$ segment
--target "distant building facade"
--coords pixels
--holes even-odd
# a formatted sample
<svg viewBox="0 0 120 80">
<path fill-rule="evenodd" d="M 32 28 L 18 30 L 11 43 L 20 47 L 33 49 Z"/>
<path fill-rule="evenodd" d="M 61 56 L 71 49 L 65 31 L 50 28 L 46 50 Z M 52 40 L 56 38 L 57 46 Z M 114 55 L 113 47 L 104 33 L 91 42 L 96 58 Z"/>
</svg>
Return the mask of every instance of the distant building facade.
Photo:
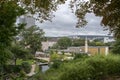
<svg viewBox="0 0 120 80">
<path fill-rule="evenodd" d="M 57 43 L 53 41 L 45 41 L 47 42 L 42 42 L 42 50 L 45 51 L 47 50 L 55 44 Z"/>
<path fill-rule="evenodd" d="M 67 37 L 70 37 L 68 38 L 74 39 L 78 38 L 81 39 L 85 39 L 87 37 L 88 40 L 92 41 L 96 39 L 101 41 L 105 43 L 111 42 L 115 41 L 113 36 L 107 35 L 72 35 Z"/>
<path fill-rule="evenodd" d="M 85 54 L 92 55 L 101 54 L 105 55 L 109 54 L 109 47 L 107 46 L 88 46 L 88 52 Z M 85 46 L 82 46 L 78 47 L 69 47 L 65 50 L 58 50 L 61 52 L 74 53 L 80 54 L 81 52 L 81 54 L 84 53 L 85 53 Z"/>
</svg>

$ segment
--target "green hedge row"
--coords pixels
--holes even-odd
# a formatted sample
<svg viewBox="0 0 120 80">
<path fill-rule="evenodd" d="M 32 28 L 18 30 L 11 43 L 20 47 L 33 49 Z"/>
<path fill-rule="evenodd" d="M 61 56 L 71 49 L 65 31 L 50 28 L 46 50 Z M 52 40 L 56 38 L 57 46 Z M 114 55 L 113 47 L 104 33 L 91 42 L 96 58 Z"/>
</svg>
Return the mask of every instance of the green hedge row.
<svg viewBox="0 0 120 80">
<path fill-rule="evenodd" d="M 120 58 L 119 54 L 118 56 L 112 55 L 108 55 L 110 56 L 96 56 L 87 58 L 83 60 L 79 59 L 81 60 L 76 60 L 72 63 L 67 64 L 63 66 L 61 70 L 62 74 L 60 76 L 57 80 L 103 80 L 112 76 L 119 76 L 120 74 Z"/>
</svg>

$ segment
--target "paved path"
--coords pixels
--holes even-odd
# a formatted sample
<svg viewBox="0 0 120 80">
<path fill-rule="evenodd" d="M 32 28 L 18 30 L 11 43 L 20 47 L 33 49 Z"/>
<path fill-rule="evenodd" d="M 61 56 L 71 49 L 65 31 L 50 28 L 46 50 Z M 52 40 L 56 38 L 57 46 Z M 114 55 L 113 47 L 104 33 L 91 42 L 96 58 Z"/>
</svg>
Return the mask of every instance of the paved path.
<svg viewBox="0 0 120 80">
<path fill-rule="evenodd" d="M 50 58 L 48 57 L 37 57 L 35 58 L 45 60 L 49 62 L 50 60 Z"/>
<path fill-rule="evenodd" d="M 27 75 L 27 76 L 31 76 L 35 74 L 35 70 L 36 64 L 33 64 L 31 70 L 32 71 L 28 74 Z"/>
</svg>

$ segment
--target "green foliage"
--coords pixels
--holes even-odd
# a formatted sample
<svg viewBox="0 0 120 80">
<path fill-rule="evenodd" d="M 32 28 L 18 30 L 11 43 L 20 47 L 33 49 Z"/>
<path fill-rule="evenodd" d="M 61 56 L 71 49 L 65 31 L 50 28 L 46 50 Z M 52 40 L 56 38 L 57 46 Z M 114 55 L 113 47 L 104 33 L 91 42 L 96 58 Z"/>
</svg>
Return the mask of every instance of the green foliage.
<svg viewBox="0 0 120 80">
<path fill-rule="evenodd" d="M 12 1 L 7 1 L 9 2 L 4 2 L 6 3 L 2 2 L 0 4 L 0 56 L 1 54 L 0 59 L 0 64 L 3 64 L 7 62 L 7 61 L 10 57 L 10 52 L 8 47 L 12 44 L 11 43 L 13 36 L 17 35 L 22 28 L 23 28 L 23 24 L 15 25 L 16 19 L 17 17 L 23 14 L 24 14 L 24 10 L 15 3 Z"/>
<path fill-rule="evenodd" d="M 28 28 L 23 30 L 21 33 L 22 41 L 21 39 L 21 44 L 25 47 L 29 49 L 32 54 L 35 54 L 37 52 L 35 51 L 41 50 L 42 45 L 41 42 L 42 41 L 44 40 L 44 34 L 43 30 L 38 27 L 34 26 L 32 26 Z"/>
<path fill-rule="evenodd" d="M 46 77 L 46 80 L 106 80 L 107 78 L 111 78 L 111 76 L 119 76 L 120 74 L 120 55 L 111 55 L 105 56 L 97 55 L 95 56 L 89 57 L 82 59 L 80 58 L 79 60 L 79 58 L 69 62 L 65 62 L 61 63 L 60 67 L 59 67 L 56 69 L 51 68 L 45 73 Z"/>
<path fill-rule="evenodd" d="M 118 39 L 117 39 L 114 44 L 112 49 L 112 53 L 116 54 L 120 54 L 120 40 Z"/>
<path fill-rule="evenodd" d="M 80 46 L 84 46 L 85 44 L 85 39 L 73 39 L 72 42 L 72 46 L 76 46 L 76 47 Z M 106 44 L 99 40 L 96 40 L 96 39 L 92 41 L 88 41 L 88 45 L 93 46 L 105 46 Z"/>
<path fill-rule="evenodd" d="M 16 60 L 19 59 L 27 59 L 29 56 L 30 55 L 28 50 L 25 49 L 18 45 L 15 45 L 11 47 L 11 51 L 13 54 L 13 58 L 15 62 L 16 65 Z"/>
<path fill-rule="evenodd" d="M 3 74 L 4 74 L 4 76 L 1 75 L 1 73 L 0 73 L 0 78 L 1 80 L 6 80 L 6 79 L 9 79 L 9 80 L 24 80 L 25 77 L 25 74 L 24 74 L 24 77 L 23 74 L 25 72 L 21 71 L 22 68 L 21 68 L 21 65 L 6 65 L 4 66 L 4 71 Z M 2 71 L 0 70 L 0 72 Z M 1 69 L 1 66 L 0 66 Z M 21 73 L 21 72 L 23 72 Z M 2 79 L 1 78 L 2 78 Z"/>
<path fill-rule="evenodd" d="M 88 43 L 90 44 L 88 45 L 93 46 L 105 46 L 106 44 L 100 41 L 93 41 Z"/>
<path fill-rule="evenodd" d="M 74 63 L 74 67 L 70 68 L 70 71 L 68 68 L 68 71 L 64 73 L 63 74 L 61 77 L 63 80 L 67 79 L 72 80 L 76 79 L 79 80 L 88 80 L 86 79 L 95 80 L 103 80 L 105 77 L 113 75 L 118 75 L 120 74 L 119 71 L 120 69 L 118 68 L 120 65 L 118 56 L 111 56 L 113 57 L 109 56 L 105 57 L 106 56 L 94 56 L 96 57 L 91 57 L 87 59 L 84 59 L 86 60 L 81 62 L 81 63 L 79 62 L 75 64 Z M 75 72 L 71 73 L 69 72 L 72 70 Z M 66 76 L 63 75 L 65 74 Z M 111 62 L 112 60 L 112 64 Z M 75 76 L 72 76 L 73 75 Z"/>
<path fill-rule="evenodd" d="M 54 53 L 50 55 L 50 60 L 52 61 L 61 60 L 61 59 L 60 55 L 55 52 Z"/>
<path fill-rule="evenodd" d="M 52 65 L 49 67 L 56 69 L 58 69 L 60 66 L 62 62 L 63 61 L 57 60 L 55 61 L 54 61 Z"/>
<path fill-rule="evenodd" d="M 16 65 L 20 65 L 24 62 L 26 62 L 30 64 L 30 65 L 34 64 L 35 60 L 29 59 L 17 59 L 16 64 Z"/>
<path fill-rule="evenodd" d="M 45 79 L 45 75 L 43 73 L 39 72 L 34 75 L 28 78 L 28 80 L 45 80 L 44 77 Z"/>
<path fill-rule="evenodd" d="M 60 38 L 57 42 L 57 43 L 60 49 L 65 49 L 73 44 L 72 43 L 72 42 L 70 38 L 66 37 L 64 37 Z"/>
<path fill-rule="evenodd" d="M 72 42 L 72 46 L 77 46 L 75 47 L 80 46 L 84 46 L 85 44 L 85 40 L 83 39 L 74 39 Z"/>
<path fill-rule="evenodd" d="M 10 74 L 11 73 L 19 73 L 21 69 L 21 66 L 19 65 L 7 65 L 5 66 L 4 67 L 4 73 Z M 1 71 L 1 67 L 3 66 L 0 66 L 0 73 Z"/>
<path fill-rule="evenodd" d="M 88 58 L 88 55 L 84 53 L 77 53 L 76 55 L 75 53 L 74 59 L 79 59 L 82 58 L 80 59 L 87 58 Z"/>
<path fill-rule="evenodd" d="M 55 44 L 51 47 L 49 48 L 52 49 L 59 49 L 59 45 L 57 43 Z"/>
<path fill-rule="evenodd" d="M 21 65 L 23 71 L 26 71 L 24 72 L 29 73 L 31 70 L 31 65 L 27 62 L 23 62 Z"/>
</svg>

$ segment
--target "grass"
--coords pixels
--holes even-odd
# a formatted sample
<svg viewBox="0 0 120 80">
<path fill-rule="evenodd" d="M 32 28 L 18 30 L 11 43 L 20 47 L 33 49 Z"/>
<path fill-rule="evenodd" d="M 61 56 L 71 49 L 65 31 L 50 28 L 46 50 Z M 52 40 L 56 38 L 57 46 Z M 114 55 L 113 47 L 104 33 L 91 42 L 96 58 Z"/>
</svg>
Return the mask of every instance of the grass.
<svg viewBox="0 0 120 80">
<path fill-rule="evenodd" d="M 23 62 L 27 62 L 32 65 L 32 63 L 33 65 L 35 60 L 27 60 L 17 59 L 16 63 L 17 65 L 21 65 Z"/>
<path fill-rule="evenodd" d="M 40 71 L 39 66 L 37 64 L 35 68 L 35 73 L 41 72 Z"/>
</svg>

